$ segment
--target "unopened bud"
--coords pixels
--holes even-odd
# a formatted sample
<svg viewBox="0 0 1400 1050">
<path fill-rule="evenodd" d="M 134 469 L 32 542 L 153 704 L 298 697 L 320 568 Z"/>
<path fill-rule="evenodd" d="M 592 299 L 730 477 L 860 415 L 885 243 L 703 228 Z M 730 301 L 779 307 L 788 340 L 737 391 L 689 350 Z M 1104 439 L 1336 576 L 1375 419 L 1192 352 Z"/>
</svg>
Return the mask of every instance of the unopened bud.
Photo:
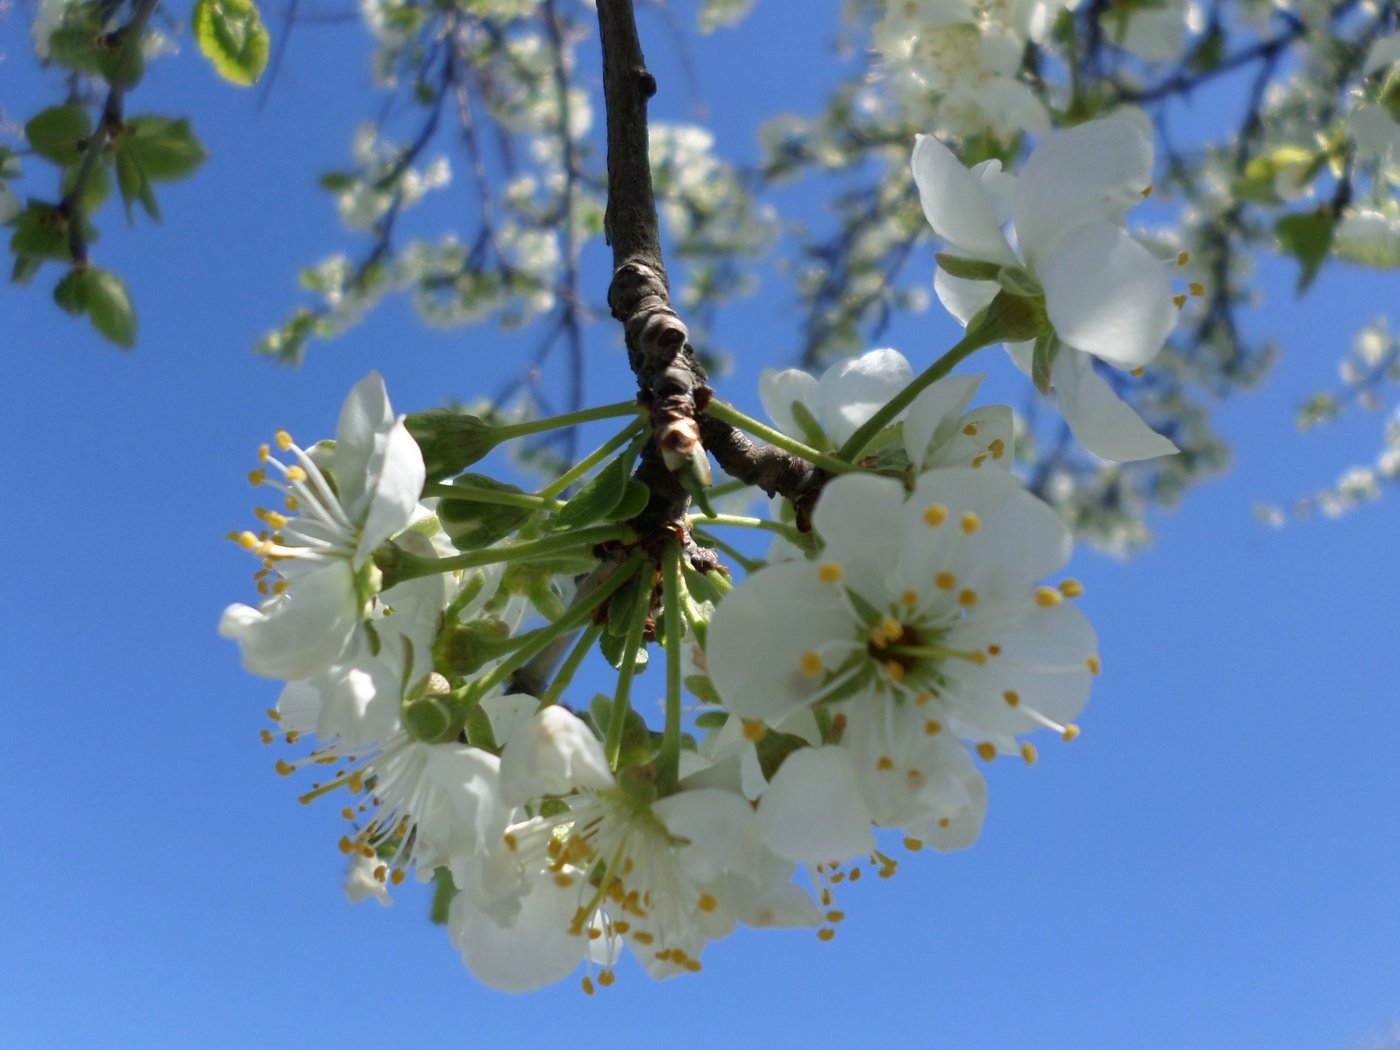
<svg viewBox="0 0 1400 1050">
<path fill-rule="evenodd" d="M 449 409 L 437 409 L 406 416 L 406 426 L 422 452 L 428 481 L 437 481 L 455 474 L 487 455 L 502 440 L 501 429 L 478 416 Z"/>
<path fill-rule="evenodd" d="M 712 483 L 709 461 L 701 439 L 698 425 L 693 418 L 686 417 L 670 422 L 657 435 L 657 443 L 666 466 L 674 475 L 692 478 L 703 487 L 707 487 Z"/>
</svg>

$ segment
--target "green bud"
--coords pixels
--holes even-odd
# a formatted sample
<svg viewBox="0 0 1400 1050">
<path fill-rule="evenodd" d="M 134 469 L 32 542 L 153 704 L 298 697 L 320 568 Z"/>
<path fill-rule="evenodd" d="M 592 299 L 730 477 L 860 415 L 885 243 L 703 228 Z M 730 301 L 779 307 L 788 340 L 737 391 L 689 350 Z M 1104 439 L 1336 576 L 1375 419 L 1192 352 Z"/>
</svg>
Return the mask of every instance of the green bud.
<svg viewBox="0 0 1400 1050">
<path fill-rule="evenodd" d="M 510 626 L 499 619 L 488 618 L 452 625 L 442 630 L 433 645 L 434 664 L 451 674 L 465 676 L 474 674 L 486 663 L 500 655 L 509 647 Z"/>
<path fill-rule="evenodd" d="M 443 741 L 452 723 L 452 711 L 443 701 L 435 697 L 424 697 L 405 704 L 402 711 L 402 723 L 407 733 L 416 740 L 428 743 L 433 743 Z"/>
<path fill-rule="evenodd" d="M 406 419 L 407 428 L 422 450 L 428 481 L 437 481 L 457 473 L 486 456 L 501 440 L 500 428 L 475 415 L 448 409 L 437 409 L 425 412 L 409 414 Z"/>
</svg>

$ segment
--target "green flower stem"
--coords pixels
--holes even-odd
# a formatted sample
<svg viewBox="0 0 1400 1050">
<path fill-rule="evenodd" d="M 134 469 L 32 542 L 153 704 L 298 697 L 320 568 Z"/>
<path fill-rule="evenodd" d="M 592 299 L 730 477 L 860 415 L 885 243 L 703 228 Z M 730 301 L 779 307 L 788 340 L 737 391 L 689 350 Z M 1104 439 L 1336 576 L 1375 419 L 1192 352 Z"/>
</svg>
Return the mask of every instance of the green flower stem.
<svg viewBox="0 0 1400 1050">
<path fill-rule="evenodd" d="M 757 437 L 833 474 L 845 473 L 856 469 L 851 463 L 815 449 L 780 432 L 740 412 L 731 405 L 720 401 L 712 401 L 706 410 L 707 414 L 753 434 Z"/>
<path fill-rule="evenodd" d="M 397 548 L 393 559 L 379 567 L 385 572 L 384 588 L 411 579 L 503 562 L 545 558 L 612 540 L 629 540 L 633 538 L 632 530 L 626 525 L 612 524 L 577 529 L 563 534 L 501 547 L 493 547 L 438 559 L 422 558 L 406 554 Z"/>
<path fill-rule="evenodd" d="M 679 778 L 679 764 L 681 743 L 683 638 L 685 618 L 683 614 L 681 596 L 685 588 L 683 584 L 679 542 L 667 543 L 663 551 L 662 577 L 665 620 L 664 642 L 666 654 L 665 722 L 657 761 L 658 785 L 663 794 L 675 788 Z"/>
<path fill-rule="evenodd" d="M 578 600 L 558 619 L 538 632 L 530 643 L 518 649 L 481 678 L 469 684 L 472 696 L 478 699 L 485 696 L 491 689 L 507 680 L 512 674 L 550 644 L 555 638 L 579 628 L 590 619 L 594 611 L 631 578 L 642 561 L 641 555 L 634 554 L 624 562 L 600 585 Z"/>
<path fill-rule="evenodd" d="M 776 533 L 806 550 L 807 538 L 794 526 L 773 520 L 754 517 L 719 514 L 703 518 L 703 526 L 727 526 L 760 529 Z M 694 524 L 698 519 L 691 519 L 689 523 Z"/>
<path fill-rule="evenodd" d="M 923 390 L 945 376 L 959 363 L 975 351 L 994 342 L 1027 338 L 1027 334 L 1016 327 L 1018 322 L 1024 323 L 1025 301 L 1000 293 L 988 308 L 972 321 L 961 340 L 916 377 L 858 429 L 837 452 L 837 456 L 851 463 L 855 462 L 868 444 L 903 412 Z"/>
<path fill-rule="evenodd" d="M 578 668 L 603 631 L 603 624 L 592 623 L 588 626 L 579 637 L 543 695 L 539 698 L 541 708 L 549 706 L 558 702 L 563 692 L 571 682 Z"/>
<path fill-rule="evenodd" d="M 517 507 L 555 512 L 563 506 L 563 502 L 529 493 L 505 491 L 462 483 L 429 483 L 424 486 L 423 496 L 495 505 Z"/>
<path fill-rule="evenodd" d="M 636 401 L 632 400 L 582 410 L 551 417 L 498 426 L 496 435 L 498 442 L 609 418 L 639 414 L 641 410 Z"/>
<path fill-rule="evenodd" d="M 552 498 L 585 475 L 590 470 L 613 452 L 641 433 L 645 427 L 645 422 L 638 418 L 551 484 L 540 490 L 536 495 L 542 498 Z"/>
<path fill-rule="evenodd" d="M 636 666 L 635 654 L 642 644 L 647 610 L 651 599 L 651 587 L 644 581 L 638 586 L 633 608 L 629 612 L 628 628 L 623 650 L 624 658 L 618 673 L 618 680 L 608 724 L 605 751 L 610 767 L 616 772 L 619 764 L 624 726 L 630 709 L 630 692 Z"/>
</svg>

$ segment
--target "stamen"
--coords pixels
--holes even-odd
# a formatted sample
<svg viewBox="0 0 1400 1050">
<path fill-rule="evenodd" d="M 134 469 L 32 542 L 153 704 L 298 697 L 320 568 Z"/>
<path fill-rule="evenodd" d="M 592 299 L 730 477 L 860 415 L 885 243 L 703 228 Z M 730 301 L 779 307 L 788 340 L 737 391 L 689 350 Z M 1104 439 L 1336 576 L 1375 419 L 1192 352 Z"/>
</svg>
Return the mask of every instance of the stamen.
<svg viewBox="0 0 1400 1050">
<path fill-rule="evenodd" d="M 995 460 L 1000 460 L 1005 452 L 1005 445 L 1002 439 L 996 439 L 988 445 L 988 450 Z"/>
<path fill-rule="evenodd" d="M 1037 749 L 1029 742 L 1022 742 L 1020 749 L 1021 755 L 1026 765 L 1030 766 L 1034 764 L 1038 756 Z"/>
<path fill-rule="evenodd" d="M 996 748 L 991 742 L 984 741 L 976 744 L 976 752 L 983 760 L 989 762 L 995 759 L 997 752 Z"/>
<path fill-rule="evenodd" d="M 1082 585 L 1078 580 L 1071 578 L 1067 578 L 1058 585 L 1058 589 L 1063 596 L 1071 599 L 1080 597 L 1084 593 L 1084 589 Z"/>
<path fill-rule="evenodd" d="M 963 532 L 970 535 L 976 532 L 981 525 L 980 519 L 976 513 L 972 512 L 967 512 L 962 517 L 960 521 L 960 526 Z"/>
<path fill-rule="evenodd" d="M 820 656 L 814 652 L 808 651 L 802 654 L 800 662 L 801 673 L 808 677 L 816 677 L 821 675 L 824 669 Z"/>
<path fill-rule="evenodd" d="M 1003 698 L 1008 706 L 1015 707 L 1020 704 L 1020 699 L 1019 695 L 1016 691 L 1008 690 L 1003 693 Z"/>
<path fill-rule="evenodd" d="M 1101 664 L 1097 656 L 1091 656 L 1085 659 L 1085 665 L 1090 673 L 1097 676 L 1101 673 Z"/>
<path fill-rule="evenodd" d="M 843 576 L 843 570 L 841 565 L 831 562 L 821 563 L 819 570 L 819 577 L 823 583 L 834 583 L 840 581 Z"/>
<path fill-rule="evenodd" d="M 947 510 L 942 504 L 933 504 L 926 509 L 924 513 L 923 518 L 926 524 L 932 527 L 940 526 L 947 519 Z"/>
<path fill-rule="evenodd" d="M 943 727 L 939 721 L 935 720 L 929 720 L 924 723 L 924 734 L 930 736 L 936 735 L 941 732 Z"/>
<path fill-rule="evenodd" d="M 953 573 L 944 571 L 936 574 L 934 581 L 936 587 L 941 590 L 952 590 L 956 585 L 956 578 Z"/>
<path fill-rule="evenodd" d="M 1047 608 L 1057 606 L 1062 601 L 1064 596 L 1060 591 L 1050 587 L 1039 587 L 1035 593 L 1035 598 L 1037 605 Z"/>
<path fill-rule="evenodd" d="M 766 734 L 766 728 L 762 722 L 757 720 L 742 719 L 741 721 L 742 727 L 742 734 L 745 740 L 755 744 L 761 741 Z"/>
</svg>

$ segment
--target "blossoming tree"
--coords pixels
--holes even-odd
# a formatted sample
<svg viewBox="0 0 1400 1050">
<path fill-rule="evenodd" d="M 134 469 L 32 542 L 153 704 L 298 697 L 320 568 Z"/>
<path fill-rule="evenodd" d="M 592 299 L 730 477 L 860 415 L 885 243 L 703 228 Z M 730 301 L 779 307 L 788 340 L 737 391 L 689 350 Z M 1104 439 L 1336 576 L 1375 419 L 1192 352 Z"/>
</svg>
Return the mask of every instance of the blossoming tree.
<svg viewBox="0 0 1400 1050">
<path fill-rule="evenodd" d="M 1100 665 L 1095 631 L 1073 603 L 1082 587 L 1063 573 L 1076 537 L 1123 551 L 1141 541 L 1146 506 L 1171 500 L 1223 458 L 1201 394 L 1247 383 L 1267 362 L 1235 323 L 1253 253 L 1274 250 L 1295 257 L 1303 290 L 1326 263 L 1400 266 L 1400 16 L 1392 3 L 975 3 L 959 0 L 847 3 L 847 35 L 870 50 L 869 69 L 838 88 L 824 114 L 767 124 L 760 161 L 745 172 L 715 157 L 705 129 L 648 123 L 659 76 L 648 70 L 631 0 L 392 0 L 364 5 L 381 90 L 410 99 L 407 139 L 382 123 L 361 130 L 353 168 L 324 177 L 345 222 L 371 240 L 362 258 L 332 257 L 303 275 L 316 300 L 263 340 L 262 350 L 292 362 L 390 294 L 407 293 L 432 322 L 543 326 L 543 348 L 500 403 L 398 414 L 374 372 L 348 394 L 334 439 L 303 445 L 282 431 L 260 450 L 248 480 L 271 493 L 234 541 L 256 558 L 256 604 L 230 604 L 219 623 L 250 673 L 283 682 L 264 741 L 285 750 L 275 768 L 343 807 L 347 895 L 386 901 L 408 877 L 435 885 L 433 911 L 477 979 L 522 992 L 581 973 L 585 991 L 612 984 L 625 949 L 655 978 L 699 970 L 705 945 L 742 925 L 836 931 L 842 882 L 895 869 L 890 851 L 971 847 L 987 814 L 987 765 L 1003 755 L 1034 764 L 1040 741 L 1073 739 Z M 0 198 L 19 284 L 49 273 L 56 303 L 124 347 L 136 343 L 136 311 L 122 278 L 99 265 L 94 241 L 108 196 L 157 219 L 159 183 L 196 175 L 205 151 L 185 116 L 130 113 L 146 62 L 167 49 L 169 25 L 154 0 L 43 0 L 32 33 L 37 54 L 65 76 L 66 98 L 25 118 L 23 144 L 0 153 Z M 730 405 L 706 324 L 774 253 L 791 252 L 807 367 L 763 372 L 764 423 Z M 219 76 L 241 85 L 264 76 L 274 46 L 252 0 L 197 0 L 190 30 Z M 577 362 L 587 325 L 618 324 L 632 371 L 599 406 L 566 379 L 567 413 L 541 412 L 548 361 Z M 449 178 L 446 124 L 474 180 L 475 236 L 399 243 L 398 217 Z M 778 182 L 817 172 L 845 177 L 836 231 L 779 239 L 765 195 Z M 929 267 L 937 299 L 966 329 L 954 346 L 921 360 L 866 346 L 892 311 L 922 310 Z M 1183 149 L 1175 132 L 1179 101 L 1233 76 L 1249 85 L 1244 121 L 1225 138 Z M 1352 395 L 1368 399 L 1397 374 L 1400 346 L 1381 320 L 1363 330 L 1343 373 Z M 1023 407 L 976 404 L 980 375 L 955 369 L 1002 346 L 1028 379 Z M 585 302 L 580 249 L 601 234 L 612 250 L 605 323 Z M 532 489 L 476 470 L 498 445 L 516 449 Z M 1400 422 L 1393 416 L 1370 483 L 1400 475 Z M 695 12 L 703 29 L 742 21 L 749 3 L 709 0 Z M 567 435 L 610 420 L 616 433 L 580 458 Z M 590 663 L 606 668 L 611 687 L 590 702 L 579 693 Z M 1344 398 L 1318 396 L 1309 418 L 1335 414 Z M 740 513 L 758 492 L 772 499 L 766 517 Z M 766 532 L 766 549 L 732 537 Z"/>
</svg>

